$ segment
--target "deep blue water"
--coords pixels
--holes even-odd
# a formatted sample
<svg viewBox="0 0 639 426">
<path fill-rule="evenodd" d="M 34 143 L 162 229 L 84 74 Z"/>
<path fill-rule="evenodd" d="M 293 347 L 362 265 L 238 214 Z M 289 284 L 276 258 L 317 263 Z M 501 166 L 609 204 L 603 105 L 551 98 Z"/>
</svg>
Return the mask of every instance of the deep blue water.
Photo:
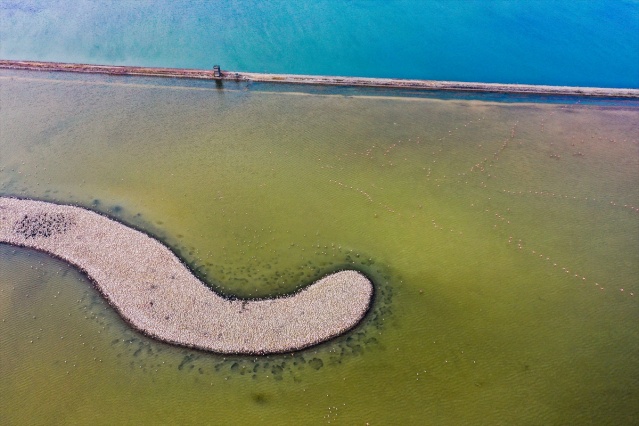
<svg viewBox="0 0 639 426">
<path fill-rule="evenodd" d="M 226 70 L 264 72 L 409 78 L 491 82 L 639 88 L 639 1 L 556 1 L 552 0 L 518 1 L 332 0 L 108 1 L 49 0 L 45 1 L 0 0 L 0 58 L 195 68 L 209 68 L 218 63 Z"/>
</svg>

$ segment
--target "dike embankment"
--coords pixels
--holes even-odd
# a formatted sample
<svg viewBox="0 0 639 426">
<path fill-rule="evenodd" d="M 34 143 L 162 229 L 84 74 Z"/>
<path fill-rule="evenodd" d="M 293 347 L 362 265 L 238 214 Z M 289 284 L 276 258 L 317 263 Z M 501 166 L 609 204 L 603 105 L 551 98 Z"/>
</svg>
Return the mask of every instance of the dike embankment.
<svg viewBox="0 0 639 426">
<path fill-rule="evenodd" d="M 223 81 L 227 80 L 236 81 L 334 86 L 373 87 L 395 89 L 405 89 L 431 91 L 448 91 L 523 94 L 537 95 L 580 96 L 607 98 L 616 98 L 639 99 L 639 89 L 582 87 L 539 85 L 462 82 L 433 80 L 420 80 L 381 78 L 326 76 L 316 75 L 278 74 L 239 72 L 221 70 L 217 76 L 212 70 L 126 66 L 98 65 L 52 62 L 0 60 L 0 69 L 9 69 L 57 72 L 68 72 L 100 74 L 198 79 Z"/>
</svg>

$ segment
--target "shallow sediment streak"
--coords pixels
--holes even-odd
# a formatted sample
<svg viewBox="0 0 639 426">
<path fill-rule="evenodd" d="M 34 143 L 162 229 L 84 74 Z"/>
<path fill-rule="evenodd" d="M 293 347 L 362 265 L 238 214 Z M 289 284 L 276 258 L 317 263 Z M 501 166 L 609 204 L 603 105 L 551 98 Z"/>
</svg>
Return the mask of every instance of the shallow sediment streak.
<svg viewBox="0 0 639 426">
<path fill-rule="evenodd" d="M 109 302 L 128 323 L 145 334 L 165 342 L 221 353 L 252 354 L 282 353 L 304 348 L 340 335 L 357 325 L 368 311 L 373 295 L 373 284 L 361 273 L 349 270 L 334 273 L 287 297 L 255 300 L 228 300 L 220 296 L 195 277 L 185 265 L 163 244 L 143 233 L 87 209 L 38 201 L 0 197 L 0 242 L 41 250 L 71 263 L 86 273 Z"/>
</svg>

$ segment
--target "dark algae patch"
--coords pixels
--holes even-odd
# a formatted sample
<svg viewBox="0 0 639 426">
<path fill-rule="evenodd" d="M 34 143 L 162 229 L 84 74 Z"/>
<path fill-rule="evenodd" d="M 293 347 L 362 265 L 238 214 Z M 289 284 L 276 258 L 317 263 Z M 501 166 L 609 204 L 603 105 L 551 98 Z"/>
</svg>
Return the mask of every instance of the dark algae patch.
<svg viewBox="0 0 639 426">
<path fill-rule="evenodd" d="M 255 393 L 251 393 L 251 398 L 253 402 L 259 405 L 264 405 L 269 403 L 272 398 L 266 393 L 262 392 L 259 392 Z"/>
</svg>

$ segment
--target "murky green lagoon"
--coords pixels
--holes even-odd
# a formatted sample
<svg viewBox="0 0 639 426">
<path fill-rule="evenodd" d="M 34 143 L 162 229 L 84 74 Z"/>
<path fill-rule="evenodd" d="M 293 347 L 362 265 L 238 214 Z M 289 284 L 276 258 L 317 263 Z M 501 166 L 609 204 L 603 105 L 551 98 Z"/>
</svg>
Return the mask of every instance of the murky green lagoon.
<svg viewBox="0 0 639 426">
<path fill-rule="evenodd" d="M 288 293 L 331 271 L 348 267 L 364 271 L 375 281 L 377 292 L 373 311 L 360 326 L 342 338 L 299 353 L 265 357 L 225 357 L 157 343 L 131 330 L 102 299 L 86 278 L 65 263 L 33 251 L 0 244 L 0 422 L 4 424 L 430 424 L 637 424 L 639 417 L 639 108 L 634 105 L 487 101 L 361 95 L 356 91 L 286 92 L 257 87 L 164 80 L 11 72 L 0 73 L 0 195 L 36 198 L 89 207 L 159 237 L 217 291 L 245 298 Z"/>
</svg>

